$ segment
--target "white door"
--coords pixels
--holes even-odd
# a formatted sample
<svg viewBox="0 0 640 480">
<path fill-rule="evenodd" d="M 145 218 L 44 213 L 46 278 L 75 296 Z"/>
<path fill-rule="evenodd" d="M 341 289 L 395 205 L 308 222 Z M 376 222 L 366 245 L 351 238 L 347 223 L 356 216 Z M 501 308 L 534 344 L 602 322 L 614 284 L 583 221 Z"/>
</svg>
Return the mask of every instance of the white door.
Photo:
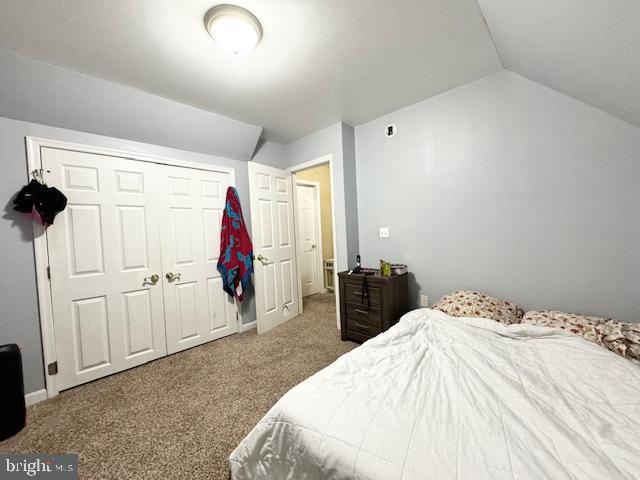
<svg viewBox="0 0 640 480">
<path fill-rule="evenodd" d="M 322 268 L 321 247 L 319 183 L 299 181 L 296 184 L 298 225 L 299 237 L 298 246 L 302 292 L 302 297 L 322 292 Z"/>
<path fill-rule="evenodd" d="M 48 148 L 43 148 L 41 154 L 48 185 L 59 188 L 68 198 L 67 208 L 55 218 L 55 223 L 47 231 L 56 353 L 58 365 L 57 389 L 64 389 L 153 360 L 166 354 L 162 282 L 153 280 L 161 276 L 161 260 L 157 208 L 154 194 L 157 190 L 157 165 L 115 157 Z"/>
<path fill-rule="evenodd" d="M 253 162 L 248 163 L 251 203 L 251 216 L 254 254 L 256 258 L 254 262 L 254 283 L 256 299 L 257 328 L 259 335 L 298 315 L 299 309 L 297 290 L 296 252 L 293 213 L 293 196 L 291 174 L 285 171 Z"/>
<path fill-rule="evenodd" d="M 220 275 L 216 268 L 220 245 L 220 229 L 227 187 L 233 183 L 230 173 L 224 173 L 165 166 L 162 170 L 160 181 L 160 208 L 162 248 L 163 281 L 164 285 L 167 349 L 170 354 L 237 332 L 238 326 L 235 303 L 223 290 Z"/>
</svg>

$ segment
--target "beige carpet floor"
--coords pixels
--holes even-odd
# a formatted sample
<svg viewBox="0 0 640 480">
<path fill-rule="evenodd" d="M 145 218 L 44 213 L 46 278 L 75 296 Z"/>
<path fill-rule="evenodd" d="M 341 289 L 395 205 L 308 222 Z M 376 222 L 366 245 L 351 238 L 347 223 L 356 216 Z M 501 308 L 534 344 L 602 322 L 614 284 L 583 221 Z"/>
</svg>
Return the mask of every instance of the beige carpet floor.
<svg viewBox="0 0 640 480">
<path fill-rule="evenodd" d="M 78 453 L 80 479 L 229 479 L 228 456 L 241 440 L 277 400 L 292 387 L 356 346 L 352 342 L 341 342 L 336 326 L 335 303 L 333 295 L 316 295 L 305 300 L 305 314 L 261 336 L 254 330 L 224 338 L 64 392 L 55 398 L 28 408 L 28 426 L 15 437 L 0 443 L 0 452 Z"/>
</svg>

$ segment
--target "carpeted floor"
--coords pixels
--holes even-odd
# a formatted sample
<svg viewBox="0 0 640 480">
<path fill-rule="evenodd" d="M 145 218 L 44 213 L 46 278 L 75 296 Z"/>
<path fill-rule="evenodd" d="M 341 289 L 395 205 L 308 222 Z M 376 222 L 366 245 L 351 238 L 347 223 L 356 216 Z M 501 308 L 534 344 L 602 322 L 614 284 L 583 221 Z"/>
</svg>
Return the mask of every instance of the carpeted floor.
<svg viewBox="0 0 640 480">
<path fill-rule="evenodd" d="M 277 400 L 292 387 L 356 346 L 352 342 L 341 342 L 336 325 L 334 295 L 318 295 L 305 299 L 305 314 L 259 337 L 255 330 L 235 335 L 63 392 L 58 397 L 28 408 L 28 426 L 16 436 L 0 444 L 0 452 L 78 453 L 80 478 L 95 480 L 104 479 L 228 479 L 228 456 L 241 440 Z"/>
</svg>

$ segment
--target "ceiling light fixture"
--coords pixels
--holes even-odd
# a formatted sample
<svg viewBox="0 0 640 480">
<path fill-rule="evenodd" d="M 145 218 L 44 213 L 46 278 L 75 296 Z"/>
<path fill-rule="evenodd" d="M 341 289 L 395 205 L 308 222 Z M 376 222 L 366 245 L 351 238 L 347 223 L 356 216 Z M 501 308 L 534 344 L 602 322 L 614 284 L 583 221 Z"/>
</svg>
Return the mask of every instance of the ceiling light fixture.
<svg viewBox="0 0 640 480">
<path fill-rule="evenodd" d="M 236 55 L 242 55 L 247 53 L 254 49 L 259 42 L 262 36 L 262 28 L 260 22 L 252 13 L 242 7 L 226 4 L 222 4 L 213 7 L 206 14 L 204 19 L 205 27 L 214 40 L 225 50 Z"/>
</svg>

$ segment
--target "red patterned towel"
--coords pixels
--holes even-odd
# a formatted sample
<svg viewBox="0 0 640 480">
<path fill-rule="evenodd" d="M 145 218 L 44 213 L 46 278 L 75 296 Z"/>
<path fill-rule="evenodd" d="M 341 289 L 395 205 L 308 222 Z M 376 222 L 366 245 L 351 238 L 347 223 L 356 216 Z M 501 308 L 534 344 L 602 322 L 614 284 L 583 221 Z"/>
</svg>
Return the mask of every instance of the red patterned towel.
<svg viewBox="0 0 640 480">
<path fill-rule="evenodd" d="M 239 199 L 236 189 L 230 186 L 227 191 L 225 207 L 221 229 L 220 255 L 217 268 L 221 275 L 224 289 L 229 295 L 237 298 L 240 303 L 243 299 L 243 294 L 250 282 L 253 271 L 253 259 L 252 244 L 243 217 Z"/>
</svg>

